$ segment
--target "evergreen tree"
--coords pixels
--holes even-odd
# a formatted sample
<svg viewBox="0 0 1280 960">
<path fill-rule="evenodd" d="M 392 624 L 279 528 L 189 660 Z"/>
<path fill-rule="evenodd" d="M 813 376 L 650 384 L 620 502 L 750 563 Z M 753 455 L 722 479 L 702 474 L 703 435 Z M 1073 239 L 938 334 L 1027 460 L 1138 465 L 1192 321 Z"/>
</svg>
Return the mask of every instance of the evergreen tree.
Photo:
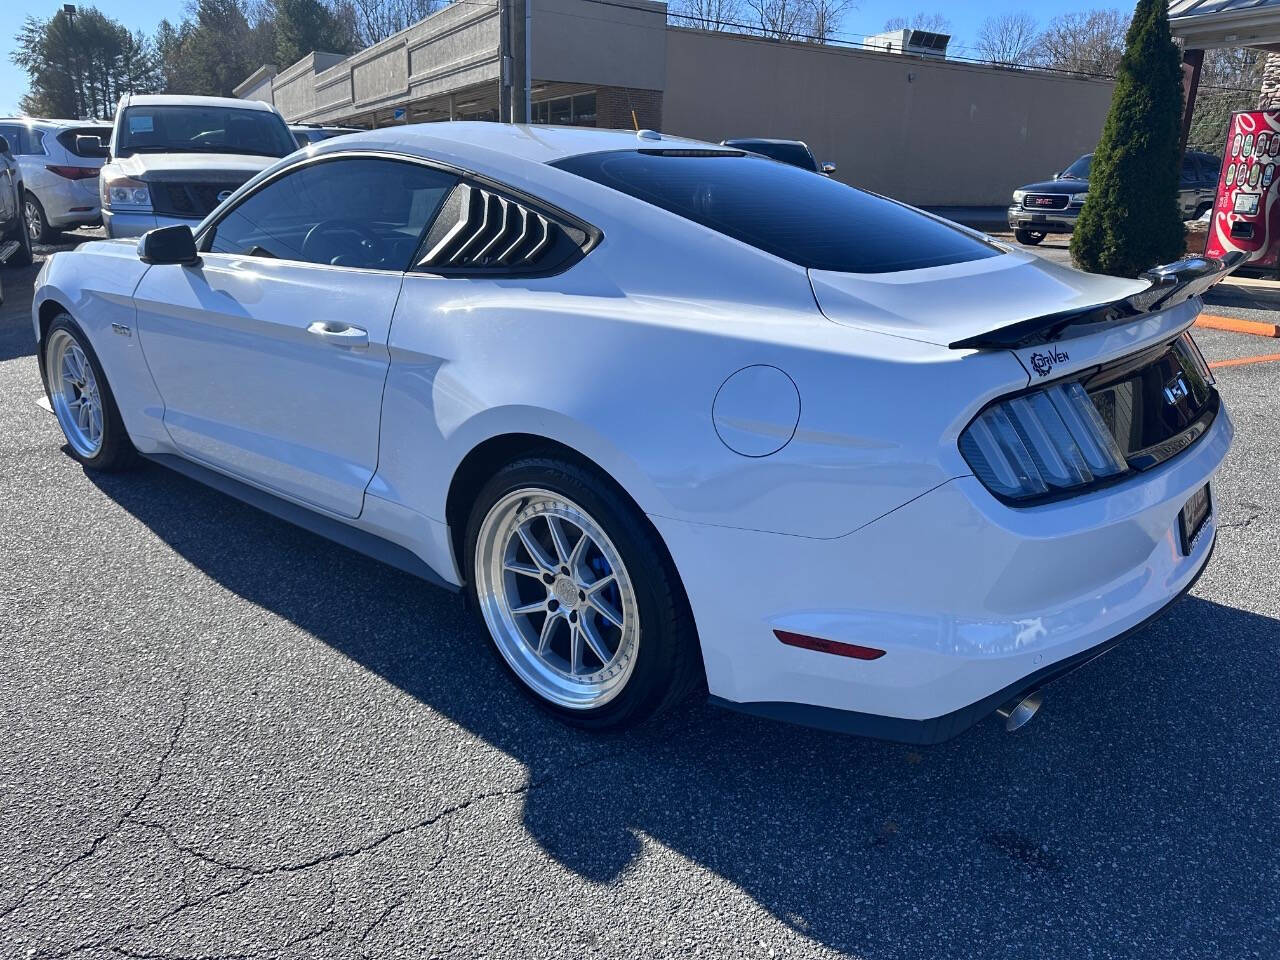
<svg viewBox="0 0 1280 960">
<path fill-rule="evenodd" d="M 122 94 L 133 92 L 150 92 L 158 88 L 157 60 L 145 35 L 129 32 L 122 24 L 109 18 L 93 7 L 81 7 L 74 17 L 61 10 L 48 19 L 27 18 L 16 38 L 18 44 L 12 59 L 28 73 L 30 87 L 20 106 L 31 115 L 59 117 L 111 117 Z"/>
<path fill-rule="evenodd" d="M 1181 158 L 1179 148 L 1183 104 L 1181 58 L 1170 36 L 1166 0 L 1139 0 L 1126 39 L 1126 48 L 1119 67 L 1110 111 L 1090 169 L 1088 195 L 1071 240 L 1071 253 L 1077 265 L 1086 270 L 1132 277 L 1155 265 L 1182 257 L 1185 239 L 1178 198 Z"/>
<path fill-rule="evenodd" d="M 274 0 L 275 63 L 281 71 L 314 51 L 348 54 L 355 51 L 354 40 L 345 24 L 325 5 L 318 0 Z"/>
</svg>

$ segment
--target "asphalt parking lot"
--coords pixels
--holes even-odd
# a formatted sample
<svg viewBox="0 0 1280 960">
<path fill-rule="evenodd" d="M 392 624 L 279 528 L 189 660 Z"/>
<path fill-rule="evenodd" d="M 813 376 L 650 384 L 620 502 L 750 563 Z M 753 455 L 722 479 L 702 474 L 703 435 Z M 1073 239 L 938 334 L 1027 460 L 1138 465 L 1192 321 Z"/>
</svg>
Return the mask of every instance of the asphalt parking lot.
<svg viewBox="0 0 1280 960">
<path fill-rule="evenodd" d="M 1219 529 L 1216 558 L 1195 590 L 1161 621 L 1048 690 L 1042 714 L 1015 736 L 988 722 L 946 745 L 916 749 L 756 721 L 696 703 L 628 735 L 585 735 L 543 718 L 501 676 L 459 600 L 156 467 L 92 478 L 64 450 L 56 421 L 43 410 L 29 317 L 31 269 L 4 269 L 5 303 L 0 310 L 0 785 L 0 955 L 31 958 L 610 957 L 1108 958 L 1280 957 L 1280 665 L 1279 362 L 1221 367 L 1217 380 L 1237 426 L 1237 443 L 1214 489 Z M 1206 330 L 1197 335 L 1211 361 L 1280 352 L 1280 342 Z"/>
</svg>

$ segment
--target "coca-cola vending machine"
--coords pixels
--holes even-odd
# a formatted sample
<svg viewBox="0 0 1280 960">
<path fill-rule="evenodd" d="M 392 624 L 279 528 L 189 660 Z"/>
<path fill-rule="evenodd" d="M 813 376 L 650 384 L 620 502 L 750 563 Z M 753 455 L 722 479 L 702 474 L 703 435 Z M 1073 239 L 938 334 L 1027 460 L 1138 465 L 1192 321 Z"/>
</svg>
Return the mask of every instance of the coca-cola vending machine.
<svg viewBox="0 0 1280 960">
<path fill-rule="evenodd" d="M 1280 188 L 1280 110 L 1255 110 L 1236 113 L 1232 117 L 1206 243 L 1205 256 L 1218 259 L 1233 251 L 1243 252 L 1247 258 L 1239 272 L 1257 272 L 1275 275 L 1280 265 L 1280 205 L 1277 201 Z"/>
</svg>

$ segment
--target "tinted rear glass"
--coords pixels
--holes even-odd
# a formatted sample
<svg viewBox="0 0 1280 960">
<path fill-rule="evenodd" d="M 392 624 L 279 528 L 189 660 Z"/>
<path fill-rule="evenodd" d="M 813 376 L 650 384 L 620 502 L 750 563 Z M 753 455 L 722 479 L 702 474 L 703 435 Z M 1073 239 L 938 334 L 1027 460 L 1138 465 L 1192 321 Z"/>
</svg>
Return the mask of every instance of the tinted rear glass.
<svg viewBox="0 0 1280 960">
<path fill-rule="evenodd" d="M 73 155 L 81 157 L 100 158 L 105 157 L 112 133 L 112 127 L 78 127 L 63 130 L 57 136 L 58 142 Z M 76 136 L 95 136 L 99 138 L 101 147 L 98 151 L 82 150 L 77 144 Z"/>
<path fill-rule="evenodd" d="M 895 202 L 795 168 L 758 157 L 730 154 L 703 156 L 663 155 L 659 152 L 617 151 L 576 156 L 558 161 L 553 165 L 617 190 L 807 268 L 856 273 L 884 273 L 972 261 L 1000 254 L 1000 249 L 965 232 Z"/>
<path fill-rule="evenodd" d="M 744 140 L 739 141 L 726 141 L 730 145 L 814 172 L 818 169 L 813 156 L 804 145 L 797 143 L 778 143 Z"/>
</svg>

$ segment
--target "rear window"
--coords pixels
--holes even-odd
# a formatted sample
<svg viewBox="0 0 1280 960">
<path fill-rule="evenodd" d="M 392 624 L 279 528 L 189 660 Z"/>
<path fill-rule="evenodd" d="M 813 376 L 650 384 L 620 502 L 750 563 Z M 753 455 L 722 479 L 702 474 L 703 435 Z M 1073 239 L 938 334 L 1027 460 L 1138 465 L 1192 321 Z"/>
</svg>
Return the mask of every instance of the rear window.
<svg viewBox="0 0 1280 960">
<path fill-rule="evenodd" d="M 99 126 L 95 127 L 85 127 L 69 128 L 62 131 L 56 136 L 60 145 L 73 155 L 84 158 L 98 158 L 105 157 L 112 132 L 112 128 L 108 126 Z M 101 148 L 97 150 L 78 148 L 76 140 L 77 136 L 88 136 L 99 137 Z"/>
<path fill-rule="evenodd" d="M 615 151 L 576 156 L 558 161 L 553 165 L 651 204 L 806 268 L 853 273 L 886 273 L 972 261 L 1000 254 L 998 247 L 896 202 L 796 168 L 761 158 L 728 152 L 688 155 L 688 151 Z"/>
</svg>

